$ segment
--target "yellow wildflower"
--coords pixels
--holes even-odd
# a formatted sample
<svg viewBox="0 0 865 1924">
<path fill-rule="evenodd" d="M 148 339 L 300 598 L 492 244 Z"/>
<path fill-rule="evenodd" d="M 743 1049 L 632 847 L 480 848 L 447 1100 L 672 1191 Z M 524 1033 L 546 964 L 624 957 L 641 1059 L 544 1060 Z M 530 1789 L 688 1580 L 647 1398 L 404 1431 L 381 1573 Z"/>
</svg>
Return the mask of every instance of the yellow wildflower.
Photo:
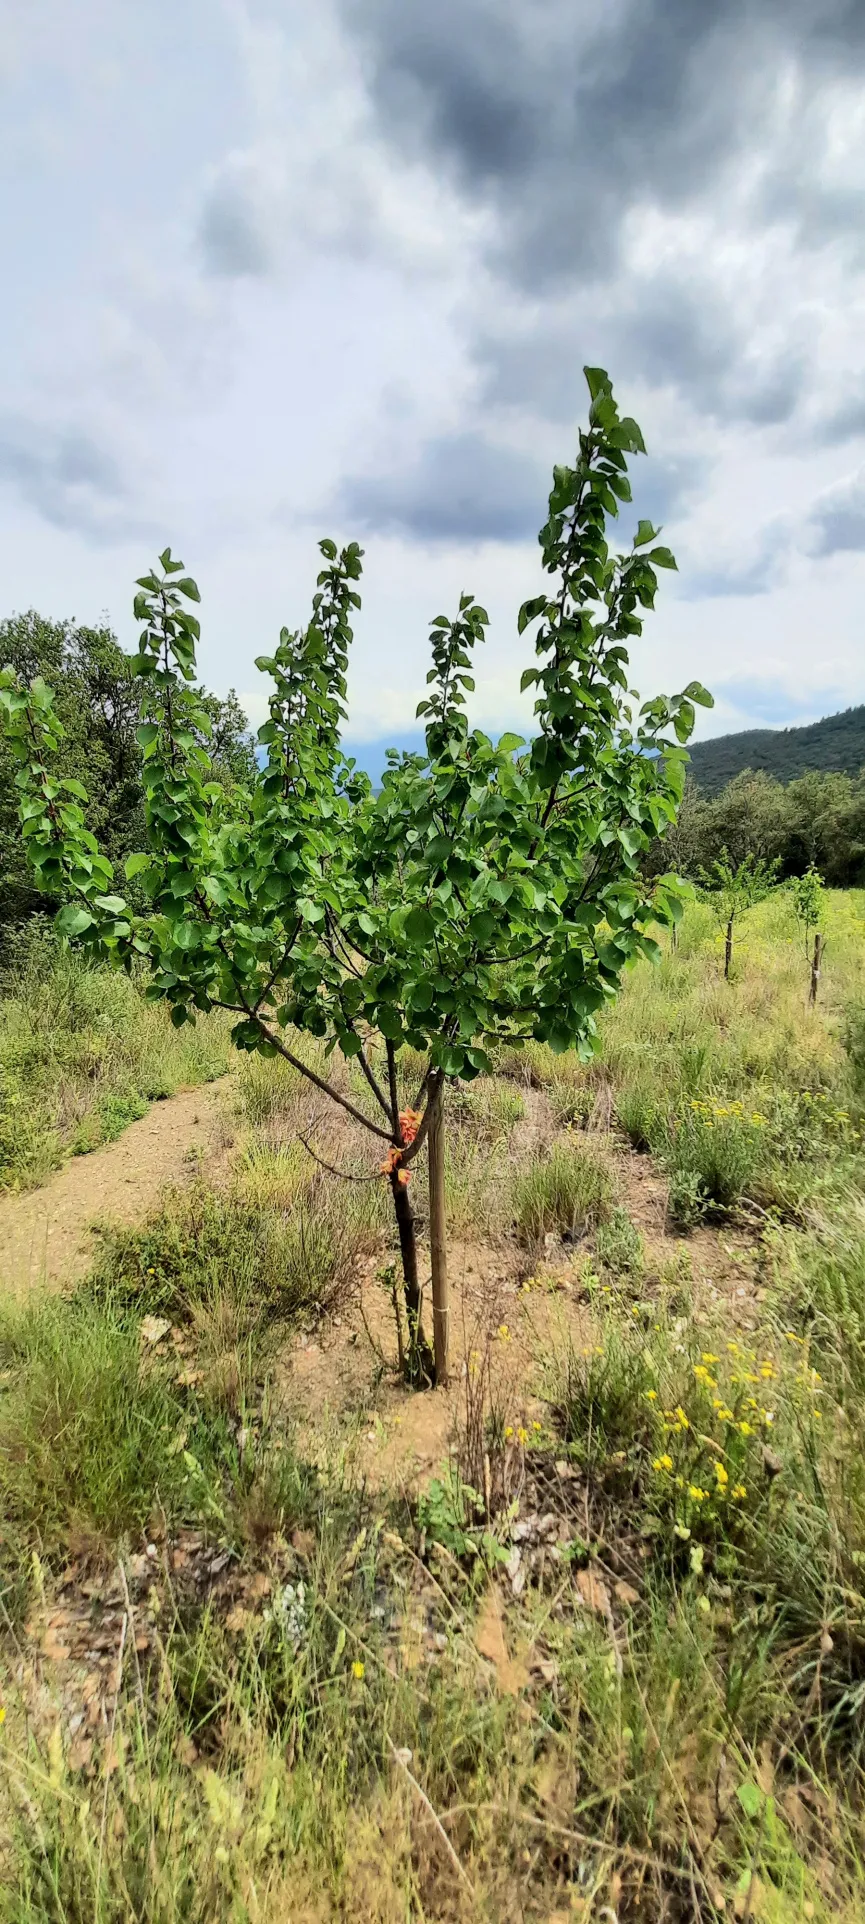
<svg viewBox="0 0 865 1924">
<path fill-rule="evenodd" d="M 645 1392 L 646 1400 L 652 1401 L 657 1400 L 657 1391 L 654 1389 L 650 1389 Z"/>
<path fill-rule="evenodd" d="M 693 1483 L 688 1486 L 688 1493 L 692 1500 L 699 1502 L 705 1500 L 709 1493 Z"/>
<path fill-rule="evenodd" d="M 746 1487 L 740 1483 L 735 1485 L 731 1493 L 734 1500 L 744 1500 L 747 1495 Z"/>
<path fill-rule="evenodd" d="M 514 1429 L 512 1425 L 505 1426 L 504 1435 L 506 1441 L 512 1438 L 514 1434 Z"/>
<path fill-rule="evenodd" d="M 718 1356 L 710 1352 L 703 1352 L 701 1356 L 702 1363 L 711 1366 L 716 1365 L 719 1360 Z"/>
<path fill-rule="evenodd" d="M 500 1340 L 506 1342 L 510 1340 L 511 1334 L 507 1323 L 502 1323 L 498 1328 L 497 1334 Z"/>
<path fill-rule="evenodd" d="M 358 1681 L 362 1680 L 365 1674 L 365 1664 L 359 1660 L 355 1660 L 352 1664 L 352 1674 Z"/>
<path fill-rule="evenodd" d="M 728 1473 L 724 1465 L 720 1462 L 716 1460 L 715 1467 L 715 1474 L 720 1490 L 725 1490 L 729 1480 Z"/>
<path fill-rule="evenodd" d="M 753 1434 L 753 1428 L 745 1419 L 739 1422 L 738 1427 L 742 1435 L 747 1437 Z"/>
<path fill-rule="evenodd" d="M 528 1432 L 526 1428 L 520 1425 L 517 1430 L 517 1439 L 521 1446 L 524 1446 L 528 1440 Z"/>
<path fill-rule="evenodd" d="M 671 1471 L 673 1467 L 673 1462 L 672 1457 L 668 1454 L 664 1454 L 653 1461 L 653 1469 L 658 1472 L 665 1471 Z"/>
</svg>

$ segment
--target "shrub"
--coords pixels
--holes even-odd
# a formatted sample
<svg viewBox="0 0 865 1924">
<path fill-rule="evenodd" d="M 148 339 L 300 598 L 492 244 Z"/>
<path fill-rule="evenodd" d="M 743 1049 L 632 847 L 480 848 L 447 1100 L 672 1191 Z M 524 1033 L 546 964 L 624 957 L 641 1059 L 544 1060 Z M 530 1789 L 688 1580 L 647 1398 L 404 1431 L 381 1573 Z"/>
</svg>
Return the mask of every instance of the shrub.
<svg viewBox="0 0 865 1924">
<path fill-rule="evenodd" d="M 548 1232 L 575 1238 L 589 1227 L 603 1220 L 609 1212 L 614 1192 L 613 1180 L 608 1170 L 583 1151 L 569 1144 L 557 1144 L 547 1160 L 537 1162 L 516 1177 L 513 1191 L 517 1234 L 526 1245 L 538 1244 Z"/>
<path fill-rule="evenodd" d="M 331 1300 L 350 1277 L 365 1227 L 354 1209 L 317 1185 L 284 1214 L 274 1209 L 265 1194 L 252 1201 L 235 1191 L 213 1189 L 201 1181 L 168 1197 L 162 1210 L 142 1228 L 112 1227 L 102 1230 L 102 1249 L 90 1286 L 97 1295 L 137 1309 L 188 1319 L 196 1305 L 208 1305 L 227 1295 L 239 1309 L 247 1328 L 268 1316 L 291 1317 Z"/>
</svg>

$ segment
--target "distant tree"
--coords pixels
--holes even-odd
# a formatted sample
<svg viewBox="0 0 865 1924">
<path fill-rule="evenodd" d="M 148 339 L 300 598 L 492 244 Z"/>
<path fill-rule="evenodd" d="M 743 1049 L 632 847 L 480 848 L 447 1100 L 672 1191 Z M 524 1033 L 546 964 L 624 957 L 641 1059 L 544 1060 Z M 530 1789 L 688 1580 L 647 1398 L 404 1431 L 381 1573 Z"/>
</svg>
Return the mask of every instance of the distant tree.
<svg viewBox="0 0 865 1924">
<path fill-rule="evenodd" d="M 324 541 L 311 621 L 257 663 L 273 680 L 268 720 L 258 733 L 267 760 L 243 787 L 227 791 L 213 780 L 208 722 L 195 681 L 198 588 L 167 549 L 140 583 L 134 609 L 142 629 L 135 669 L 145 691 L 141 726 L 147 848 L 127 859 L 126 875 L 144 889 L 149 907 L 138 915 L 114 886 L 110 864 L 85 826 L 81 782 L 53 773 L 63 736 L 51 690 L 40 677 L 25 688 L 12 673 L 0 678 L 28 855 L 41 885 L 64 898 L 60 930 L 120 962 L 144 956 L 152 969 L 151 996 L 166 999 L 177 1027 L 217 1005 L 234 1011 L 237 1047 L 285 1059 L 372 1134 L 392 1193 L 417 1375 L 446 1378 L 448 1317 L 444 1237 L 443 1103 L 448 1082 L 490 1070 L 490 1045 L 539 1039 L 558 1051 L 596 1049 L 596 1013 L 614 996 L 626 965 L 658 951 L 648 929 L 681 913 L 675 877 L 646 882 L 639 868 L 651 838 L 674 820 L 682 792 L 684 747 L 707 692 L 696 682 L 674 697 L 656 696 L 633 714 L 627 649 L 654 603 L 658 570 L 676 566 L 650 522 L 640 521 L 631 549 L 620 554 L 607 545 L 608 522 L 631 497 L 627 456 L 645 451 L 637 423 L 620 416 L 605 372 L 586 369 L 592 403 L 573 466 L 556 467 L 540 545 L 551 587 L 522 606 L 518 630 L 536 627 L 535 662 L 522 677 L 537 692 L 532 742 L 507 734 L 496 744 L 465 720 L 473 647 L 482 640 L 488 617 L 468 593 L 454 615 L 434 619 L 423 754 L 393 757 L 378 796 L 340 749 L 352 612 L 360 603 L 361 550 Z M 434 1368 L 421 1329 L 415 1223 L 408 1192 L 411 1164 L 429 1137 Z M 313 1035 L 358 1065 L 366 1095 L 350 1095 L 303 1057 L 303 1035 Z M 404 1106 L 398 1088 L 398 1053 L 406 1043 L 425 1058 L 416 1095 Z"/>
<path fill-rule="evenodd" d="M 719 859 L 701 873 L 703 892 L 725 934 L 724 978 L 729 980 L 732 966 L 735 922 L 754 904 L 768 895 L 777 880 L 778 862 L 765 863 L 749 854 L 735 866 L 725 849 Z"/>
</svg>

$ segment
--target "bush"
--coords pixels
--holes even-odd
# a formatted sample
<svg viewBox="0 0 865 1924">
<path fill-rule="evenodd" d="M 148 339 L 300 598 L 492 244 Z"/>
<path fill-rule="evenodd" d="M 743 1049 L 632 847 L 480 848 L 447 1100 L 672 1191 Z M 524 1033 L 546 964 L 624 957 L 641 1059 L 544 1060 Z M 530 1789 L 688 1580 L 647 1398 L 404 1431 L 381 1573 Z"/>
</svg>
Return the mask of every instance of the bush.
<svg viewBox="0 0 865 1924">
<path fill-rule="evenodd" d="M 603 1220 L 609 1213 L 614 1193 L 614 1184 L 609 1171 L 582 1150 L 568 1144 L 557 1144 L 547 1160 L 537 1162 L 516 1178 L 513 1192 L 517 1232 L 522 1242 L 528 1245 L 538 1244 L 551 1231 L 567 1238 L 577 1238 L 589 1227 Z"/>
<path fill-rule="evenodd" d="M 240 1312 L 241 1324 L 250 1327 L 269 1317 L 292 1317 L 329 1302 L 348 1281 L 366 1228 L 351 1206 L 343 1206 L 325 1185 L 314 1184 L 284 1213 L 275 1208 L 265 1193 L 253 1201 L 231 1189 L 217 1190 L 200 1181 L 168 1197 L 162 1210 L 142 1228 L 112 1227 L 102 1230 L 102 1250 L 89 1287 L 99 1296 L 139 1310 L 188 1320 L 194 1309 L 228 1297 Z"/>
</svg>

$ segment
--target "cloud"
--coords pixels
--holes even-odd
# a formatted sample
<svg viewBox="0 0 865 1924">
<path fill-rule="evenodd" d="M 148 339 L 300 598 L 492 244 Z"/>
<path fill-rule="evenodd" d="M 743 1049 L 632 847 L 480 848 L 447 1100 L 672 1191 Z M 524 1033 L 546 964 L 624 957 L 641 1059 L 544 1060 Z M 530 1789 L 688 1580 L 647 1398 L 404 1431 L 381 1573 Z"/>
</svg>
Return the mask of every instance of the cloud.
<svg viewBox="0 0 865 1924">
<path fill-rule="evenodd" d="M 803 73 L 819 86 L 847 79 L 865 55 L 865 17 L 857 0 L 719 0 L 710 8 L 695 0 L 615 0 L 606 8 L 576 8 L 565 0 L 439 0 L 435 9 L 406 6 L 403 0 L 345 0 L 343 11 L 364 52 L 380 119 L 404 152 L 425 154 L 452 171 L 463 191 L 495 206 L 502 218 L 496 246 L 504 270 L 521 283 L 555 282 L 562 274 L 602 272 L 617 260 L 623 221 L 635 205 L 686 208 L 769 137 L 770 151 L 752 183 L 753 194 L 789 215 L 799 176 L 812 156 L 802 150 L 820 138 L 819 113 L 804 114 L 798 81 Z M 809 214 L 822 195 L 842 214 L 845 197 L 839 182 L 812 177 Z M 779 148 L 786 159 L 795 129 L 796 171 L 771 165 Z"/>
<path fill-rule="evenodd" d="M 382 475 L 350 478 L 338 493 L 338 509 L 349 524 L 386 533 L 396 533 L 429 543 L 494 541 L 511 542 L 532 538 L 544 521 L 551 482 L 550 470 L 534 457 L 494 443 L 480 432 L 465 431 L 429 440 L 415 464 Z"/>
<path fill-rule="evenodd" d="M 267 272 L 271 256 L 262 228 L 261 214 L 252 182 L 244 179 L 237 169 L 231 168 L 215 179 L 206 194 L 201 211 L 198 238 L 206 270 L 214 275 L 232 278 L 263 275 Z"/>
<path fill-rule="evenodd" d="M 361 52 L 380 134 L 404 161 L 424 160 L 487 220 L 481 252 L 497 292 L 482 287 L 474 315 L 474 351 L 489 402 L 533 408 L 548 419 L 568 407 L 575 363 L 600 360 L 615 376 L 674 390 L 702 416 L 773 430 L 811 404 L 836 282 L 862 263 L 862 180 L 845 156 L 856 150 L 865 56 L 865 12 L 858 0 L 720 0 L 612 0 L 608 8 L 577 8 L 564 0 L 440 0 L 435 9 L 406 6 L 403 0 L 342 0 L 342 11 Z M 809 252 L 821 261 L 809 313 L 802 284 Z M 829 385 L 840 364 L 837 352 L 827 354 Z"/>
<path fill-rule="evenodd" d="M 125 537 L 136 524 L 130 508 L 128 491 L 114 457 L 84 429 L 71 425 L 63 429 L 44 425 L 22 415 L 0 413 L 0 482 L 6 482 L 44 519 L 58 528 L 74 530 L 100 542 Z"/>
<path fill-rule="evenodd" d="M 808 549 L 816 557 L 827 557 L 840 552 L 865 552 L 865 466 L 855 474 L 820 496 L 812 509 L 807 525 Z"/>
<path fill-rule="evenodd" d="M 747 675 L 714 682 L 713 691 L 719 703 L 736 711 L 751 724 L 783 727 L 821 717 L 836 711 L 843 705 L 844 691 L 837 686 L 825 685 L 821 687 L 791 688 L 788 681 L 789 671 L 784 663 L 778 663 L 773 676 Z"/>
</svg>

